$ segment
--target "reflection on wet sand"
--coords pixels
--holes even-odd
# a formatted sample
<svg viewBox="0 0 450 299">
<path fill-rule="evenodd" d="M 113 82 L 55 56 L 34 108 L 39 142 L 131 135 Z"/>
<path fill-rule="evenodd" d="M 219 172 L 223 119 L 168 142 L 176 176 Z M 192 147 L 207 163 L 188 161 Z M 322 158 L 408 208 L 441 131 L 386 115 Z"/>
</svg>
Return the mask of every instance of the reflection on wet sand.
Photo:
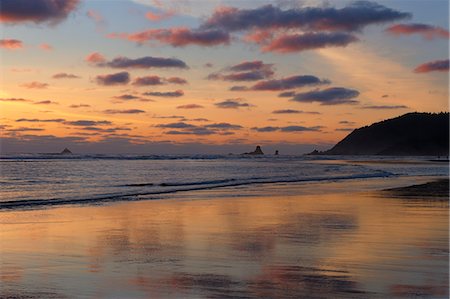
<svg viewBox="0 0 450 299">
<path fill-rule="evenodd" d="M 67 297 L 164 298 L 194 297 L 207 298 L 373 298 L 424 296 L 444 299 L 448 294 L 448 204 L 443 202 L 422 204 L 416 200 L 412 202 L 365 194 L 334 193 L 321 195 L 225 198 L 205 200 L 165 200 L 122 203 L 105 206 L 64 207 L 45 210 L 0 212 L 0 296 L 10 296 L 63 298 Z"/>
</svg>

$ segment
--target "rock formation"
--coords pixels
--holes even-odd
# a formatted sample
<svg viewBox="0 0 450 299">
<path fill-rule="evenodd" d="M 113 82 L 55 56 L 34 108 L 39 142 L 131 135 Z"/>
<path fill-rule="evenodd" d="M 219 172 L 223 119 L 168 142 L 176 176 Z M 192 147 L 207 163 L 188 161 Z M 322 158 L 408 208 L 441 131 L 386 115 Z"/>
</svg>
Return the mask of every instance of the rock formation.
<svg viewBox="0 0 450 299">
<path fill-rule="evenodd" d="M 72 152 L 67 148 L 66 148 L 60 153 L 64 155 L 65 154 L 72 154 Z"/>
<path fill-rule="evenodd" d="M 246 153 L 243 154 L 245 155 L 264 155 L 264 153 L 262 151 L 260 146 L 259 145 L 257 146 L 256 147 L 255 151 Z"/>
</svg>

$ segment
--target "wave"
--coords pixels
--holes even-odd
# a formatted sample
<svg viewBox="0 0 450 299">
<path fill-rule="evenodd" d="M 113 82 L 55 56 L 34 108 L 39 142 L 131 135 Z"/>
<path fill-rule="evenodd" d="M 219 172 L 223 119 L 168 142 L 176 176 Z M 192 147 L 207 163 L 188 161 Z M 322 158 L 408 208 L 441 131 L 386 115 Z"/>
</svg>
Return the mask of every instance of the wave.
<svg viewBox="0 0 450 299">
<path fill-rule="evenodd" d="M 255 178 L 240 181 L 236 179 L 218 180 L 197 182 L 185 183 L 163 183 L 159 186 L 166 187 L 184 187 L 182 188 L 161 189 L 159 190 L 132 192 L 128 192 L 100 195 L 89 198 L 69 198 L 37 199 L 10 201 L 0 202 L 0 209 L 32 208 L 36 207 L 72 204 L 90 204 L 115 201 L 127 201 L 144 200 L 149 198 L 138 198 L 144 196 L 159 195 L 182 192 L 203 190 L 247 185 L 262 184 L 285 183 L 315 182 L 328 181 L 337 181 L 359 179 L 377 178 L 394 176 L 394 174 L 388 172 L 380 171 L 375 173 L 358 174 L 342 176 L 322 177 L 298 178 Z M 141 184 L 129 184 L 123 186 L 152 186 L 155 184 L 149 183 Z"/>
</svg>

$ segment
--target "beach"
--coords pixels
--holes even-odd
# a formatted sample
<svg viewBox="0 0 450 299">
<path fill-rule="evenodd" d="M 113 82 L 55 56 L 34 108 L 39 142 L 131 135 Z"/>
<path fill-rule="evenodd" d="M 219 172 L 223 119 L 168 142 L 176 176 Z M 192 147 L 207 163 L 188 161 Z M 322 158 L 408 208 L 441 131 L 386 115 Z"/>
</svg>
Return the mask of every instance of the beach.
<svg viewBox="0 0 450 299">
<path fill-rule="evenodd" d="M 68 205 L 16 210 L 5 209 L 0 211 L 0 297 L 5 298 L 272 298 L 408 298 L 413 297 L 448 298 L 448 223 L 448 200 L 435 200 L 404 197 L 400 198 L 382 190 L 426 183 L 435 178 L 423 177 L 376 178 L 339 181 L 290 183 L 232 186 L 217 189 L 190 191 L 181 196 L 177 192 L 162 200 L 126 201 L 81 205 Z"/>
</svg>

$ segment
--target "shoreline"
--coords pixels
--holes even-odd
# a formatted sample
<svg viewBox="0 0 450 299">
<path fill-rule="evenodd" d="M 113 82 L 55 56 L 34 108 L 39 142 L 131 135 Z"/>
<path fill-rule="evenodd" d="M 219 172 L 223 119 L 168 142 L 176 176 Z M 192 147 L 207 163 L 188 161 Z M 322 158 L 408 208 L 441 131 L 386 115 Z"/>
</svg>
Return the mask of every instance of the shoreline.
<svg viewBox="0 0 450 299">
<path fill-rule="evenodd" d="M 0 253 L 3 263 L 0 273 L 0 297 L 63 297 L 91 298 L 95 297 L 148 298 L 225 298 L 230 297 L 253 298 L 267 297 L 278 298 L 318 297 L 325 298 L 391 298 L 410 297 L 418 293 L 435 298 L 446 298 L 448 293 L 448 205 L 436 202 L 418 205 L 389 196 L 381 196 L 380 190 L 412 183 L 425 183 L 433 179 L 429 177 L 402 177 L 395 180 L 391 178 L 303 184 L 274 184 L 257 186 L 260 192 L 253 192 L 254 186 L 190 192 L 189 196 L 172 194 L 165 200 L 124 201 L 97 205 L 56 206 L 48 209 L 12 210 L 2 213 L 0 219 Z"/>
<path fill-rule="evenodd" d="M 336 188 L 327 191 L 328 193 L 337 192 L 354 192 L 355 188 L 350 188 L 346 186 L 342 189 L 343 184 L 348 185 L 358 185 L 359 192 L 380 192 L 380 194 L 391 192 L 391 196 L 396 196 L 400 197 L 413 196 L 412 192 L 418 189 L 418 197 L 423 196 L 436 197 L 438 193 L 440 197 L 444 197 L 445 189 L 445 184 L 441 183 L 437 185 L 436 184 L 426 185 L 432 182 L 446 180 L 439 177 L 433 176 L 416 176 L 412 177 L 400 176 L 374 176 L 372 177 L 338 178 L 311 180 L 291 181 L 291 180 L 272 182 L 256 182 L 231 184 L 220 186 L 204 186 L 188 188 L 180 190 L 172 190 L 153 192 L 143 192 L 132 194 L 85 199 L 77 199 L 31 200 L 0 202 L 0 212 L 28 210 L 37 210 L 62 207 L 67 206 L 76 206 L 83 207 L 114 204 L 124 202 L 136 202 L 152 200 L 171 200 L 171 197 L 180 198 L 184 198 L 203 197 L 202 193 L 212 193 L 216 196 L 223 197 L 222 193 L 227 194 L 235 188 L 243 188 L 247 191 L 246 196 L 263 196 L 261 190 L 272 189 L 274 188 L 284 194 L 297 195 L 310 194 L 314 194 L 316 187 L 328 189 L 333 186 Z M 421 184 L 419 190 L 416 183 L 425 184 L 426 189 Z M 447 180 L 447 195 L 448 193 L 448 178 Z M 314 186 L 311 190 L 310 186 Z M 299 189 L 302 188 L 301 193 Z"/>
</svg>

